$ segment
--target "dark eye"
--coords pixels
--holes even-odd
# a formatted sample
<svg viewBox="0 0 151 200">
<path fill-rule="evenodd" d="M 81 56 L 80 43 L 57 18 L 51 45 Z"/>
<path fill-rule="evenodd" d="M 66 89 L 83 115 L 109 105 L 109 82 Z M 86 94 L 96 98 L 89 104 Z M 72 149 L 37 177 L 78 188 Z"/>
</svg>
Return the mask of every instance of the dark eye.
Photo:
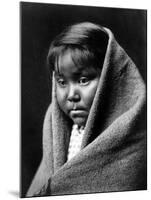
<svg viewBox="0 0 151 200">
<path fill-rule="evenodd" d="M 57 79 L 58 84 L 62 87 L 65 87 L 66 85 L 66 83 L 64 79 L 60 78 L 61 79 Z"/>
<path fill-rule="evenodd" d="M 79 84 L 81 85 L 85 85 L 84 86 L 89 84 L 89 80 L 90 81 L 87 77 L 81 77 L 79 80 Z"/>
</svg>

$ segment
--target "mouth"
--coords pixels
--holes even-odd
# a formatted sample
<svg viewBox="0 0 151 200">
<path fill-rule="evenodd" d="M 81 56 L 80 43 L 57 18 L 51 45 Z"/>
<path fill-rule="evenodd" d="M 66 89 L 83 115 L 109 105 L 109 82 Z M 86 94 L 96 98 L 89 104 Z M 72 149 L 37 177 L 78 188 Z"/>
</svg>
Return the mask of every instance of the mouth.
<svg viewBox="0 0 151 200">
<path fill-rule="evenodd" d="M 85 111 L 80 109 L 76 109 L 78 110 L 71 110 L 70 113 L 73 114 L 79 115 L 85 113 Z"/>
<path fill-rule="evenodd" d="M 72 118 L 81 117 L 85 117 L 87 115 L 86 110 L 85 110 L 81 108 L 77 108 L 75 109 L 71 109 L 70 111 L 70 115 Z"/>
</svg>

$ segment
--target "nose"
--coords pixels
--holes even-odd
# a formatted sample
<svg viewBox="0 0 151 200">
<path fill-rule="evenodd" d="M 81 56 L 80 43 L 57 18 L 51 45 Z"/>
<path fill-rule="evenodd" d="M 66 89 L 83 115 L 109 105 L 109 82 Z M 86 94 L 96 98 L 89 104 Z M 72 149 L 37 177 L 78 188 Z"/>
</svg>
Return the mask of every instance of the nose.
<svg viewBox="0 0 151 200">
<path fill-rule="evenodd" d="M 78 102 L 80 99 L 80 94 L 78 88 L 77 89 L 76 85 L 72 84 L 69 86 L 68 97 L 68 101 L 73 102 Z"/>
</svg>

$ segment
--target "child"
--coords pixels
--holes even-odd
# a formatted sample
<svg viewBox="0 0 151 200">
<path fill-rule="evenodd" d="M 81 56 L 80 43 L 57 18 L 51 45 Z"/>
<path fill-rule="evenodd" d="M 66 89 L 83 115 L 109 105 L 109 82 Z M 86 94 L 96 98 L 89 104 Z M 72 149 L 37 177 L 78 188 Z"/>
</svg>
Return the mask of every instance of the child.
<svg viewBox="0 0 151 200">
<path fill-rule="evenodd" d="M 54 39 L 50 47 L 48 55 L 48 63 L 51 70 L 53 79 L 52 101 L 46 114 L 43 129 L 43 158 L 26 196 L 56 195 L 65 194 L 87 193 L 117 191 L 146 189 L 146 142 L 145 125 L 142 120 L 143 112 L 145 108 L 145 85 L 135 65 L 125 52 L 116 41 L 111 31 L 98 25 L 89 22 L 85 22 L 70 26 Z"/>
</svg>

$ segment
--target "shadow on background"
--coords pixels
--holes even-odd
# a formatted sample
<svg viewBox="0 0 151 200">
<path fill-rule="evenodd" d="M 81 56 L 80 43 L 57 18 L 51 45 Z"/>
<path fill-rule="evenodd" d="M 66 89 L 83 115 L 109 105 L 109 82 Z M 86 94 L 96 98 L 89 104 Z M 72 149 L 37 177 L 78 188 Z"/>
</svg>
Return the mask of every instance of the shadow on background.
<svg viewBox="0 0 151 200">
<path fill-rule="evenodd" d="M 17 191 L 9 191 L 9 194 L 13 195 L 11 196 L 19 197 L 19 192 Z"/>
</svg>

